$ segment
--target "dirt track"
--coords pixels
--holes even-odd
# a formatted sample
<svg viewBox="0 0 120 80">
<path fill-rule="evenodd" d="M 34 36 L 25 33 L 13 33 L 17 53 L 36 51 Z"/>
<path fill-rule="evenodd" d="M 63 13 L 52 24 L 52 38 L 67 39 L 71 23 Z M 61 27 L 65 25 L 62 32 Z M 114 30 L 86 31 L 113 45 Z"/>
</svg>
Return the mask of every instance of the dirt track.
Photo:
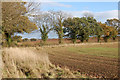
<svg viewBox="0 0 120 80">
<path fill-rule="evenodd" d="M 78 54 L 69 52 L 64 52 L 66 51 L 62 52 L 63 51 L 59 52 L 54 52 L 58 54 L 49 53 L 49 57 L 51 62 L 56 65 L 58 65 L 62 67 L 66 67 L 65 66 L 72 70 L 76 70 L 80 72 L 81 74 L 85 74 L 89 76 L 100 77 L 106 77 L 108 78 L 117 77 L 118 73 L 118 65 L 117 67 L 118 63 L 118 59 L 112 58 L 104 57 L 89 55 Z"/>
</svg>

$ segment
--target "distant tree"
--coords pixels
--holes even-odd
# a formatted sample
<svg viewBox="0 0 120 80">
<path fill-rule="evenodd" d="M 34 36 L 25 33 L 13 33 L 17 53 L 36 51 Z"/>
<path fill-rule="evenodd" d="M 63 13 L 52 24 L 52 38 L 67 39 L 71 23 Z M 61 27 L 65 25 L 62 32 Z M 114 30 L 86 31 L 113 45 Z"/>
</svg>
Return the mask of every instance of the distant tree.
<svg viewBox="0 0 120 80">
<path fill-rule="evenodd" d="M 2 2 L 2 34 L 5 36 L 4 39 L 7 43 L 7 46 L 10 46 L 12 42 L 12 35 L 14 35 L 14 33 L 24 33 L 24 32 L 28 33 L 32 32 L 32 31 L 37 29 L 37 26 L 29 20 L 30 19 L 26 16 L 24 15 L 28 12 L 25 6 L 26 3 L 24 2 Z"/>
<path fill-rule="evenodd" d="M 111 31 L 112 39 L 115 40 L 116 40 L 117 34 L 118 36 L 118 31 L 117 30 L 113 28 L 112 33 Z"/>
<path fill-rule="evenodd" d="M 114 18 L 115 19 L 107 19 L 106 23 L 105 21 L 106 25 L 110 26 L 114 28 L 112 32 L 112 36 L 113 40 L 115 40 L 117 36 L 118 32 L 118 28 L 120 21 L 119 20 Z"/>
<path fill-rule="evenodd" d="M 113 18 L 115 19 L 107 19 L 106 23 L 105 21 L 106 25 L 114 27 L 117 31 L 118 30 L 118 26 L 120 22 L 120 20 Z"/>
<path fill-rule="evenodd" d="M 96 26 L 94 32 L 94 33 L 97 37 L 97 41 L 100 42 L 100 39 L 104 33 L 102 27 L 98 24 L 100 23 L 96 24 Z"/>
<path fill-rule="evenodd" d="M 58 35 L 59 40 L 59 44 L 63 43 L 62 42 L 63 36 L 64 36 L 63 29 L 63 24 L 64 18 L 65 20 L 68 16 L 69 18 L 69 15 L 62 11 L 49 11 L 51 14 L 51 19 L 53 22 L 52 21 L 54 28 L 54 29 Z"/>
<path fill-rule="evenodd" d="M 83 17 L 81 18 L 76 17 L 72 18 L 69 18 L 65 20 L 64 21 L 63 23 L 65 28 L 64 29 L 64 33 L 67 33 L 67 36 L 69 36 L 73 42 L 74 44 L 78 38 L 81 42 L 84 42 L 86 40 L 88 43 L 89 37 L 89 36 L 93 36 L 96 35 L 98 39 L 98 43 L 99 42 L 101 35 L 102 37 L 103 32 L 102 28 L 100 26 L 96 20 L 97 19 L 95 19 L 92 17 Z"/>
<path fill-rule="evenodd" d="M 48 38 L 48 33 L 55 28 L 53 28 L 52 20 L 50 18 L 50 13 L 49 12 L 45 12 L 43 13 L 38 14 L 40 15 L 35 15 L 34 18 L 34 20 L 38 27 L 41 34 L 41 39 L 43 40 L 44 44 Z"/>
<path fill-rule="evenodd" d="M 81 40 L 82 43 L 84 40 L 88 41 L 90 33 L 89 25 L 87 19 L 85 17 L 81 18 L 75 17 L 77 18 L 73 17 L 75 18 L 69 18 L 64 21 L 64 25 L 66 30 L 64 32 L 66 31 L 67 32 L 69 37 L 70 37 L 73 42 L 74 43 L 75 43 L 77 39 Z"/>
<path fill-rule="evenodd" d="M 102 28 L 104 32 L 104 41 L 107 42 L 108 42 L 108 39 L 112 36 L 112 32 L 114 28 L 110 26 L 108 26 L 105 24 L 99 23 Z"/>
<path fill-rule="evenodd" d="M 91 34 L 90 23 L 88 23 L 88 21 L 86 17 L 82 17 L 81 20 L 80 18 L 78 22 L 80 23 L 80 27 L 78 37 L 79 40 L 81 40 L 81 42 L 85 42 L 83 41 L 86 40 L 88 42 L 90 34 Z"/>
<path fill-rule="evenodd" d="M 28 41 L 30 40 L 28 38 L 24 38 L 23 41 L 23 42 Z"/>
<path fill-rule="evenodd" d="M 89 31 L 89 34 L 87 35 L 92 36 L 97 36 L 97 41 L 99 42 L 101 37 L 103 34 L 103 30 L 100 26 L 96 19 L 92 17 L 88 17 L 90 16 L 86 17 L 86 22 L 88 22 L 88 24 L 89 28 L 87 32 Z M 89 38 L 89 37 L 88 36 L 88 38 Z"/>
<path fill-rule="evenodd" d="M 67 36 L 70 37 L 73 43 L 76 43 L 77 37 L 79 30 L 79 25 L 75 25 L 78 23 L 77 18 L 66 18 L 68 19 L 64 20 L 63 24 L 64 26 L 64 30 L 63 28 L 64 34 L 67 33 L 66 37 Z"/>
<path fill-rule="evenodd" d="M 90 36 L 95 36 L 96 35 L 98 39 L 98 42 L 101 35 L 100 33 L 103 32 L 99 29 L 101 29 L 97 22 L 98 21 L 94 18 L 93 17 L 92 13 L 90 16 L 90 14 L 86 14 L 86 16 L 81 18 L 82 23 L 81 23 L 83 28 L 82 29 L 79 35 L 80 35 L 80 39 L 82 43 L 85 39 L 88 43 L 88 41 Z"/>
</svg>

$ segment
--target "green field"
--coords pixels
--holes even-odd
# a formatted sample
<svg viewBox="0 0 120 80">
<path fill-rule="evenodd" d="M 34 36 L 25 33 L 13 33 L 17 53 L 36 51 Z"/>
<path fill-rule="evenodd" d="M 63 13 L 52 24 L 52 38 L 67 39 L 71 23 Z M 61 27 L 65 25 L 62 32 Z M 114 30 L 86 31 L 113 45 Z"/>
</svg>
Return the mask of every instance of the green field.
<svg viewBox="0 0 120 80">
<path fill-rule="evenodd" d="M 69 47 L 68 50 L 75 53 L 82 54 L 92 55 L 99 56 L 107 57 L 118 58 L 118 48 L 104 47 L 100 46 L 102 47 L 93 47 L 91 48 L 92 47 L 88 48 L 72 47 Z"/>
<path fill-rule="evenodd" d="M 70 45 L 66 46 L 58 47 L 51 48 L 47 48 L 49 52 L 50 50 L 53 51 L 55 53 L 60 53 L 64 52 L 68 53 L 72 53 L 77 54 L 75 53 L 79 54 L 90 55 L 96 56 L 107 57 L 114 58 L 118 58 L 118 43 L 114 43 L 112 44 L 108 43 L 107 45 L 107 43 L 99 44 L 100 43 L 93 45 L 92 45 L 89 43 L 85 45 L 84 45 L 68 46 Z"/>
</svg>

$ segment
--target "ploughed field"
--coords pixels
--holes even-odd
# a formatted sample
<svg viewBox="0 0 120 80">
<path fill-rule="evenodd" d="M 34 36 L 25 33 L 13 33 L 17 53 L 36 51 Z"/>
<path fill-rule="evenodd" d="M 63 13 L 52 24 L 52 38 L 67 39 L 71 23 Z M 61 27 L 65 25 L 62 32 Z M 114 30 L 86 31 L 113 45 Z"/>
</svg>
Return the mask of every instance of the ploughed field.
<svg viewBox="0 0 120 80">
<path fill-rule="evenodd" d="M 69 45 L 71 44 L 66 45 L 56 46 L 44 47 L 43 49 L 49 54 L 49 58 L 51 62 L 57 66 L 58 64 L 61 67 L 66 67 L 70 69 L 71 70 L 77 71 L 80 72 L 80 73 L 90 77 L 109 78 L 114 78 L 112 77 L 116 78 L 118 75 L 118 43 L 116 42 L 110 42 L 108 43 L 82 43 L 74 45 Z"/>
</svg>

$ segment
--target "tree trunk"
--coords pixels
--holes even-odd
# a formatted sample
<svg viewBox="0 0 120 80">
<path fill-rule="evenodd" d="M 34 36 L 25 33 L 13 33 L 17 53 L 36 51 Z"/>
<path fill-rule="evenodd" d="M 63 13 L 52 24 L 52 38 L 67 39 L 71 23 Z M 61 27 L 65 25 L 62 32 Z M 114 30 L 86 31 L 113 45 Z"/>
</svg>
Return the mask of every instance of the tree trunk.
<svg viewBox="0 0 120 80">
<path fill-rule="evenodd" d="M 86 39 L 86 42 L 88 42 L 88 39 Z"/>
<path fill-rule="evenodd" d="M 62 42 L 63 37 L 62 34 L 59 34 L 59 44 L 63 43 Z"/>
<path fill-rule="evenodd" d="M 85 37 L 81 36 L 80 41 L 83 43 L 85 39 L 83 38 Z"/>
<path fill-rule="evenodd" d="M 113 37 L 113 40 L 116 40 L 116 37 Z"/>
<path fill-rule="evenodd" d="M 46 33 L 45 33 L 41 35 L 42 37 L 43 44 L 45 44 L 48 38 L 48 34 Z"/>
<path fill-rule="evenodd" d="M 82 44 L 84 41 L 82 38 L 81 40 Z"/>
<path fill-rule="evenodd" d="M 5 33 L 6 37 L 7 45 L 7 47 L 10 47 L 12 42 L 11 35 L 9 33 Z"/>
<path fill-rule="evenodd" d="M 77 39 L 77 35 L 74 35 L 74 39 L 73 37 L 72 41 L 75 45 Z"/>
<path fill-rule="evenodd" d="M 63 30 L 62 27 L 59 33 L 58 31 L 59 40 L 59 44 L 63 43 L 62 42 L 63 36 Z"/>
<path fill-rule="evenodd" d="M 98 36 L 97 41 L 100 42 L 100 36 Z"/>
<path fill-rule="evenodd" d="M 72 41 L 75 45 L 77 39 L 72 39 Z"/>
<path fill-rule="evenodd" d="M 100 42 L 100 38 L 99 39 L 98 37 L 97 42 Z"/>
<path fill-rule="evenodd" d="M 109 42 L 108 41 L 109 36 L 105 36 L 104 39 L 105 42 Z"/>
</svg>

